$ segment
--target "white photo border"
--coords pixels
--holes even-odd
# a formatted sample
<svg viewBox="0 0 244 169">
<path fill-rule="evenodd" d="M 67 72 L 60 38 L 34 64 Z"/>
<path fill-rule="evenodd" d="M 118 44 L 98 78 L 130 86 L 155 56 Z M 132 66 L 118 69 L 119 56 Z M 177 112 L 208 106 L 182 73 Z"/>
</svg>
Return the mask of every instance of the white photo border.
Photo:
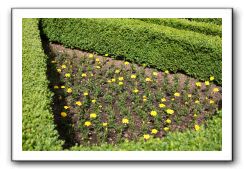
<svg viewBox="0 0 244 169">
<path fill-rule="evenodd" d="M 232 129 L 232 110 L 233 112 L 232 103 L 232 14 L 233 10 L 230 8 L 206 9 L 193 8 L 189 9 L 181 8 L 176 9 L 162 8 L 79 8 L 57 9 L 25 8 L 12 8 L 12 45 L 11 49 L 12 59 L 12 138 L 12 160 L 15 161 L 232 161 L 233 152 L 232 138 L 233 140 Z M 22 18 L 138 18 L 136 17 L 147 18 L 222 18 L 222 104 L 222 151 L 22 151 L 22 123 Z"/>
</svg>

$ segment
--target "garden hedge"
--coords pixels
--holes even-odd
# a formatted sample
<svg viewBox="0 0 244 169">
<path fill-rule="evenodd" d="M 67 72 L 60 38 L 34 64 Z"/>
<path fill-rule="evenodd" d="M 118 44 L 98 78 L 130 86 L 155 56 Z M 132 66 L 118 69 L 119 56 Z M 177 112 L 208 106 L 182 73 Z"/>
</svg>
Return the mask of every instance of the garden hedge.
<svg viewBox="0 0 244 169">
<path fill-rule="evenodd" d="M 61 150 L 63 142 L 58 139 L 58 134 L 55 128 L 54 121 L 50 106 L 52 101 L 52 95 L 48 88 L 48 83 L 46 75 L 46 71 L 47 67 L 46 62 L 47 56 L 43 53 L 42 45 L 40 39 L 40 33 L 38 29 L 38 19 L 23 19 L 22 24 L 23 28 L 22 35 L 22 92 L 22 110 L 22 149 L 25 151 L 34 150 L 38 151 L 43 150 Z"/>
<path fill-rule="evenodd" d="M 140 20 L 150 23 L 159 24 L 159 25 L 163 25 L 179 29 L 188 30 L 192 31 L 197 32 L 208 35 L 218 36 L 222 37 L 222 26 L 208 23 L 192 21 L 185 19 L 167 18 L 140 18 Z"/>
<path fill-rule="evenodd" d="M 222 41 L 221 37 L 202 34 L 192 31 L 179 29 L 145 22 L 140 20 L 115 18 L 111 19 L 101 19 L 103 18 L 95 19 L 91 18 L 87 19 L 80 19 L 74 18 L 70 19 L 66 18 L 50 18 L 46 19 L 42 19 L 42 27 L 44 34 L 48 37 L 50 41 L 57 42 L 63 44 L 67 47 L 78 48 L 92 52 L 96 52 L 100 54 L 108 54 L 111 56 L 119 58 L 125 58 L 126 60 L 142 64 L 144 63 L 150 66 L 161 70 L 182 71 L 199 79 L 200 80 L 208 80 L 210 75 L 215 76 L 215 82 L 222 85 Z"/>
<path fill-rule="evenodd" d="M 222 18 L 186 18 L 191 21 L 202 22 L 214 24 L 218 25 L 222 25 Z"/>
</svg>

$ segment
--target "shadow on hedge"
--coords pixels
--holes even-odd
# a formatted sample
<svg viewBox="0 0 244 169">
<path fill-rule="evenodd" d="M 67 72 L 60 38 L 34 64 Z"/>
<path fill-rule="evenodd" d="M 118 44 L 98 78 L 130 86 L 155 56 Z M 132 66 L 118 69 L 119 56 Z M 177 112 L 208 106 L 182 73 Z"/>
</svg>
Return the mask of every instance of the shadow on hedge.
<svg viewBox="0 0 244 169">
<path fill-rule="evenodd" d="M 39 22 L 40 37 L 41 36 L 43 50 L 47 57 L 47 71 L 46 69 L 47 78 L 49 82 L 49 88 L 54 94 L 52 100 L 53 100 L 53 104 L 51 105 L 54 117 L 54 123 L 56 124 L 56 128 L 59 134 L 60 139 L 65 141 L 63 145 L 63 149 L 68 149 L 73 146 L 74 146 L 76 142 L 75 139 L 75 134 L 74 130 L 72 126 L 72 121 L 70 117 L 68 116 L 65 118 L 61 117 L 60 113 L 64 111 L 64 106 L 67 105 L 67 104 L 64 98 L 65 96 L 64 90 L 60 90 L 54 89 L 55 84 L 56 85 L 60 87 L 62 84 L 62 82 L 60 78 L 60 75 L 57 71 L 57 69 L 56 65 L 52 63 L 53 58 L 55 57 L 55 53 L 52 52 L 49 47 L 49 42 L 47 38 L 43 33 Z"/>
</svg>

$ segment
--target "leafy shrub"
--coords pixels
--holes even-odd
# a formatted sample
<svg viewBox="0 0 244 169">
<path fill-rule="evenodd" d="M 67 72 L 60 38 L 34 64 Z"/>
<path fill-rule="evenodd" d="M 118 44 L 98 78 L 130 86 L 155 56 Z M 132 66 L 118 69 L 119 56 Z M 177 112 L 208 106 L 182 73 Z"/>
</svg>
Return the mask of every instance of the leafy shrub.
<svg viewBox="0 0 244 169">
<path fill-rule="evenodd" d="M 183 71 L 189 75 L 196 77 L 201 80 L 207 80 L 211 74 L 216 77 L 215 80 L 218 84 L 222 84 L 222 61 L 222 49 L 221 38 L 217 36 L 210 36 L 191 31 L 175 29 L 167 26 L 148 23 L 139 20 L 127 19 L 91 19 L 74 19 L 60 18 L 58 19 L 52 18 L 42 19 L 42 25 L 43 31 L 50 41 L 61 43 L 68 47 L 79 48 L 83 50 L 92 51 L 102 54 L 108 53 L 111 56 L 120 58 L 123 57 L 127 60 L 141 64 L 145 63 L 150 66 L 163 70 L 168 69 L 174 72 L 179 71 Z"/>
<path fill-rule="evenodd" d="M 222 25 L 222 18 L 186 18 L 191 21 L 202 22 L 214 24 L 218 25 Z"/>
<path fill-rule="evenodd" d="M 193 20 L 192 21 L 185 19 L 167 18 L 140 18 L 140 20 L 150 23 L 151 23 L 168 26 L 171 27 L 184 30 L 188 30 L 192 31 L 197 32 L 208 35 L 218 36 L 222 37 L 222 26 L 220 25 L 211 24 L 209 23 L 197 22 Z"/>
<path fill-rule="evenodd" d="M 58 140 L 58 134 L 56 130 L 53 121 L 53 116 L 51 112 L 50 108 L 52 93 L 48 89 L 48 83 L 46 75 L 46 57 L 42 49 L 38 27 L 38 19 L 23 19 L 22 24 L 23 22 L 22 51 L 22 104 L 22 144 L 22 148 L 24 151 L 33 150 L 62 150 L 62 141 Z"/>
</svg>

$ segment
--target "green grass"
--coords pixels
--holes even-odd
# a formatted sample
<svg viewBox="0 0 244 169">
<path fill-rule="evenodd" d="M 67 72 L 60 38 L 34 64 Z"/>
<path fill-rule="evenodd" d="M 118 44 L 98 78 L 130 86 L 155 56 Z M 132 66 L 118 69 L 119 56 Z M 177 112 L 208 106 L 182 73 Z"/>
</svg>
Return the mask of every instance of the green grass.
<svg viewBox="0 0 244 169">
<path fill-rule="evenodd" d="M 181 71 L 185 72 L 185 73 L 201 80 L 208 80 L 210 75 L 215 76 L 215 82 L 222 85 L 222 41 L 221 37 L 208 35 L 203 34 L 187 30 L 181 30 L 174 28 L 145 22 L 133 19 L 91 19 L 50 19 L 42 19 L 42 25 L 43 31 L 50 41 L 61 43 L 68 47 L 77 48 L 102 54 L 108 53 L 111 57 L 122 58 L 140 64 L 144 63 L 152 67 L 162 70 L 170 70 L 174 72 Z"/>
<path fill-rule="evenodd" d="M 58 134 L 55 128 L 53 120 L 53 116 L 51 111 L 50 106 L 52 102 L 52 95 L 48 88 L 48 83 L 46 75 L 46 62 L 47 56 L 43 53 L 42 45 L 40 39 L 40 33 L 38 29 L 38 19 L 22 19 L 23 26 L 22 45 L 23 45 L 22 52 L 22 100 L 23 98 L 22 105 L 23 110 L 22 113 L 22 148 L 24 151 L 35 150 L 61 150 L 63 142 L 58 139 Z"/>
</svg>

